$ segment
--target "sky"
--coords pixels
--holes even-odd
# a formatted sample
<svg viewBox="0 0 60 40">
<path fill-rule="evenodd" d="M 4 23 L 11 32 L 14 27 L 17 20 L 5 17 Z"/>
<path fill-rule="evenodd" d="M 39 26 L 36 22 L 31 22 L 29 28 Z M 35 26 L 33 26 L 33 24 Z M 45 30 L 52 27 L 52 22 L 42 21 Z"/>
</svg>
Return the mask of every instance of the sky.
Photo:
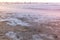
<svg viewBox="0 0 60 40">
<path fill-rule="evenodd" d="M 0 0 L 0 2 L 60 2 L 60 0 Z"/>
</svg>

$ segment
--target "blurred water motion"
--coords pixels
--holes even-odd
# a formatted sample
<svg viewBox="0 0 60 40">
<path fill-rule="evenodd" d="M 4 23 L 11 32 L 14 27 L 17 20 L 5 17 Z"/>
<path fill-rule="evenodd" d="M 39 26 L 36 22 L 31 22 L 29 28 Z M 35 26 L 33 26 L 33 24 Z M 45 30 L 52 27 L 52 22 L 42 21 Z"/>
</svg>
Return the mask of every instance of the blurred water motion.
<svg viewBox="0 0 60 40">
<path fill-rule="evenodd" d="M 11 40 L 9 39 L 14 40 L 60 40 L 60 33 L 59 35 L 60 31 L 60 4 L 56 4 L 52 3 L 53 4 L 49 3 L 51 4 L 38 3 L 32 4 L 34 3 L 29 4 L 25 4 L 21 3 L 23 4 L 8 3 L 0 3 L 0 39 L 3 40 L 3 39 L 6 40 Z"/>
</svg>

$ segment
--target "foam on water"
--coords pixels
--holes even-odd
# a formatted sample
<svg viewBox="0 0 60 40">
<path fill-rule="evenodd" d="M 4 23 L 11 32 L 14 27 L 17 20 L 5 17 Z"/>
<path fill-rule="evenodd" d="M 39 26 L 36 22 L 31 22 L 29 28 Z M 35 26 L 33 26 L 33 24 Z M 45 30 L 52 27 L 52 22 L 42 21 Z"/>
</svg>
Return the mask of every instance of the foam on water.
<svg viewBox="0 0 60 40">
<path fill-rule="evenodd" d="M 53 9 L 57 9 L 60 8 L 59 5 L 52 5 L 52 4 L 20 4 L 18 5 L 18 4 L 2 4 L 0 5 L 0 8 L 3 11 L 0 13 L 0 23 L 1 21 L 8 21 L 8 22 L 6 22 L 8 24 L 13 26 L 16 26 L 16 25 L 29 26 L 30 25 L 29 22 L 40 22 L 41 23 L 41 22 L 50 21 L 58 17 L 55 16 L 56 15 L 56 13 L 53 13 L 53 14 L 48 12 L 44 12 L 44 10 L 41 12 L 41 10 L 40 11 L 38 10 L 37 12 L 36 10 L 32 10 L 32 9 L 39 9 L 39 8 L 42 8 L 42 9 L 48 9 L 48 8 L 51 8 L 53 10 Z M 21 17 L 24 21 L 21 20 Z M 29 8 L 32 8 L 31 10 Z M 44 12 L 44 13 L 43 12 Z M 58 13 L 59 14 L 59 13 Z M 58 15 L 57 15 L 58 16 Z M 19 19 L 18 19 L 19 18 Z M 26 20 L 25 20 L 26 19 Z M 27 22 L 28 21 L 28 22 Z"/>
<path fill-rule="evenodd" d="M 48 16 L 40 15 L 36 14 L 38 15 L 31 13 L 33 14 L 25 13 L 6 13 L 4 14 L 0 14 L 1 18 L 0 16 L 0 22 L 5 22 L 9 25 L 14 26 L 18 25 L 25 26 L 30 26 L 32 25 L 28 23 L 30 22 L 35 22 L 39 23 L 40 21 L 40 23 L 53 20 L 55 17 Z"/>
</svg>

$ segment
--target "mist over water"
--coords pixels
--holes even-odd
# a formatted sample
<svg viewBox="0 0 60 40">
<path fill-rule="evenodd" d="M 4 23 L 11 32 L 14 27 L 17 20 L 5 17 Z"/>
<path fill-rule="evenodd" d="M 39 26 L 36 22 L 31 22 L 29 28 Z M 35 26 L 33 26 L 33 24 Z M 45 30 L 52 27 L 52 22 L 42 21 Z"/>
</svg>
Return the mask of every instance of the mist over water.
<svg viewBox="0 0 60 40">
<path fill-rule="evenodd" d="M 5 12 L 14 13 L 14 12 L 17 13 L 28 13 L 33 14 L 31 13 L 39 15 L 40 14 L 41 15 L 42 13 L 42 15 L 55 16 L 60 16 L 59 12 L 60 6 L 59 4 L 52 4 L 54 3 L 50 4 L 42 4 L 44 3 L 38 4 L 40 3 L 32 4 L 34 3 L 30 4 L 9 4 L 11 3 L 8 4 L 4 3 L 6 4 L 2 3 L 0 6 L 0 10 L 1 9 L 0 11 L 5 11 Z"/>
<path fill-rule="evenodd" d="M 0 13 L 0 23 L 2 21 L 6 22 L 4 21 L 8 21 L 6 23 L 9 25 L 16 26 L 17 25 L 28 26 L 32 26 L 30 22 L 34 22 L 41 23 L 52 21 L 56 19 L 59 19 L 60 18 L 60 14 L 59 11 L 55 11 L 60 9 L 60 5 L 54 4 L 37 4 L 39 3 L 35 4 L 9 4 L 11 3 L 8 4 L 4 3 L 6 4 L 2 3 L 0 6 L 0 10 L 1 8 Z"/>
<path fill-rule="evenodd" d="M 55 34 L 56 33 L 57 35 L 59 35 L 59 38 L 60 38 L 60 34 L 59 34 L 59 31 L 60 29 L 59 29 L 60 27 L 59 27 L 60 24 L 59 22 L 60 22 L 60 5 L 59 4 L 43 4 L 43 3 L 42 4 L 39 4 L 39 3 L 34 4 L 32 3 L 32 4 L 11 4 L 11 3 L 7 4 L 6 3 L 4 4 L 4 3 L 2 3 L 0 4 L 0 24 L 2 26 L 4 25 L 7 28 L 7 30 L 11 30 L 11 28 L 13 28 L 12 30 L 20 30 L 21 33 L 18 32 L 18 33 L 16 33 L 12 31 L 9 31 L 6 33 L 6 36 L 10 37 L 10 38 L 13 38 L 13 40 L 20 40 L 20 39 L 18 39 L 21 36 L 21 38 L 26 36 L 27 33 L 28 36 L 31 36 L 31 34 L 33 39 L 30 40 L 45 40 L 46 38 L 47 40 L 55 40 L 56 37 L 52 33 L 54 33 Z M 25 33 L 25 32 L 23 33 L 23 32 L 21 32 L 21 30 L 26 31 L 27 30 L 28 32 Z M 22 27 L 29 27 L 29 29 L 28 28 L 24 29 L 24 28 L 21 28 L 21 25 Z M 19 37 L 17 38 L 16 35 L 19 34 Z M 42 30 L 42 33 L 39 32 L 40 30 Z M 18 27 L 18 29 L 16 28 L 15 27 Z M 8 27 L 11 27 L 11 28 L 8 28 Z M 27 37 L 27 38 L 30 38 L 30 37 Z M 32 28 L 30 29 L 30 27 Z M 4 24 L 4 23 L 6 23 Z M 31 31 L 31 30 L 33 30 Z M 36 30 L 38 30 L 36 31 Z M 37 32 L 37 31 L 39 31 Z M 12 34 L 10 35 L 10 34 Z M 13 35 L 13 34 L 15 34 Z M 14 28 L 13 27 L 14 27 Z M 15 28 L 15 29 L 14 29 Z M 28 29 L 28 30 L 27 29 Z M 5 31 L 6 31 L 6 30 Z M 39 33 L 38 32 L 39 32 Z M 38 33 L 38 34 L 37 34 Z M 12 36 L 11 35 L 12 35 Z M 53 36 L 52 36 L 53 35 Z M 37 38 L 38 37 L 38 38 Z M 23 39 L 24 40 L 24 39 Z M 28 39 L 27 40 L 28 40 Z"/>
</svg>

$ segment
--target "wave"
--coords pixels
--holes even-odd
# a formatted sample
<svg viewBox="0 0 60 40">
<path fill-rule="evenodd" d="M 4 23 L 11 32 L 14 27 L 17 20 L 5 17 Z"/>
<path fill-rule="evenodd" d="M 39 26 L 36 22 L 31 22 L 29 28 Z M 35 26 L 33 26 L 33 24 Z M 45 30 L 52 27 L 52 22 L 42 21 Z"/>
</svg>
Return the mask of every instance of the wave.
<svg viewBox="0 0 60 40">
<path fill-rule="evenodd" d="M 56 18 L 50 16 L 46 16 L 35 14 L 31 14 L 25 13 L 27 14 L 23 13 L 8 13 L 2 14 L 1 12 L 0 17 L 0 22 L 6 22 L 6 24 L 13 26 L 19 25 L 24 26 L 31 26 L 32 24 L 30 23 L 36 23 L 34 22 L 39 23 L 43 23 L 51 21 Z"/>
</svg>

